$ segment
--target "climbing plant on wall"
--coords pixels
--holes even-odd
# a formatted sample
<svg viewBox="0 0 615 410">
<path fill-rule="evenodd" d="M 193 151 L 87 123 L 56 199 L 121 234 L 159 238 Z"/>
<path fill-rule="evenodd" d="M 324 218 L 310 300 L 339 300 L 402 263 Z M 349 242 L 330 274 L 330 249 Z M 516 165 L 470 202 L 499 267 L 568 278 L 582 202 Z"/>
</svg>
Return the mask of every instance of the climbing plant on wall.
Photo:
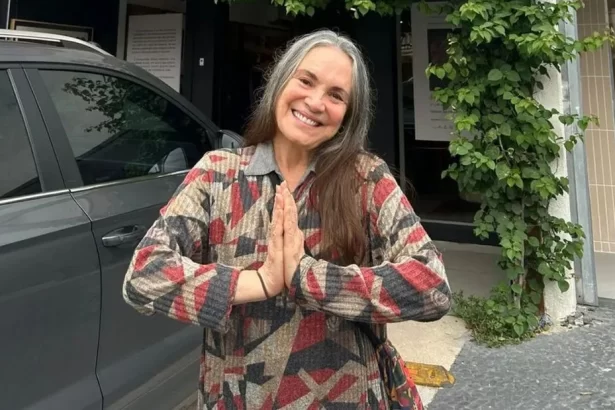
<svg viewBox="0 0 615 410">
<path fill-rule="evenodd" d="M 565 150 L 570 151 L 579 142 L 590 123 L 597 123 L 597 118 L 560 112 L 542 104 L 536 97 L 544 88 L 544 81 L 583 52 L 594 51 L 613 39 L 610 32 L 597 33 L 579 40 L 568 37 L 559 29 L 560 24 L 571 21 L 572 13 L 583 5 L 577 0 L 552 2 L 532 0 L 452 0 L 436 7 L 422 2 L 421 9 L 425 12 L 444 13 L 455 31 L 449 35 L 448 62 L 429 66 L 425 74 L 446 80 L 447 86 L 435 91 L 434 96 L 451 114 L 455 134 L 448 150 L 457 161 L 442 175 L 456 180 L 461 192 L 480 194 L 482 205 L 475 217 L 475 234 L 483 239 L 494 233 L 498 237 L 502 252 L 499 264 L 510 280 L 494 290 L 489 299 L 456 297 L 456 310 L 473 329 L 477 340 L 493 345 L 517 341 L 532 336 L 540 327 L 542 295 L 546 281 L 555 281 L 563 293 L 569 290 L 568 276 L 575 257 L 582 256 L 584 233 L 581 226 L 552 215 L 549 210 L 554 201 L 568 191 L 568 178 L 557 175 L 557 168 L 565 166 Z M 413 5 L 411 0 L 346 0 L 342 5 L 357 18 L 372 11 L 389 16 Z M 328 6 L 330 0 L 271 0 L 276 4 L 285 7 L 288 13 L 313 15 L 316 9 Z M 570 127 L 572 132 L 564 133 L 561 127 Z"/>
<path fill-rule="evenodd" d="M 481 210 L 475 215 L 475 235 L 486 239 L 491 232 L 497 234 L 502 250 L 500 262 L 509 279 L 506 287 L 496 290 L 488 300 L 458 298 L 458 309 L 465 314 L 477 337 L 490 344 L 499 344 L 531 336 L 538 327 L 544 286 L 549 281 L 555 281 L 562 292 L 568 291 L 570 274 L 574 258 L 582 256 L 584 233 L 581 226 L 552 215 L 549 211 L 554 202 L 569 189 L 567 178 L 557 174 L 558 167 L 565 167 L 565 150 L 570 151 L 579 142 L 590 123 L 597 123 L 597 117 L 564 113 L 542 104 L 537 97 L 544 88 L 544 81 L 581 53 L 595 50 L 613 38 L 608 31 L 577 40 L 567 37 L 558 26 L 563 22 L 571 22 L 572 12 L 583 6 L 579 0 L 565 0 L 554 3 L 534 0 L 472 0 L 465 2 L 449 3 L 435 11 L 447 14 L 447 21 L 458 29 L 449 37 L 448 62 L 439 66 L 430 66 L 426 73 L 448 81 L 448 86 L 434 92 L 434 98 L 452 112 L 455 137 L 448 149 L 457 160 L 444 174 L 458 182 L 460 191 L 478 193 L 482 196 Z M 562 127 L 571 127 L 571 132 L 565 134 Z"/>
</svg>

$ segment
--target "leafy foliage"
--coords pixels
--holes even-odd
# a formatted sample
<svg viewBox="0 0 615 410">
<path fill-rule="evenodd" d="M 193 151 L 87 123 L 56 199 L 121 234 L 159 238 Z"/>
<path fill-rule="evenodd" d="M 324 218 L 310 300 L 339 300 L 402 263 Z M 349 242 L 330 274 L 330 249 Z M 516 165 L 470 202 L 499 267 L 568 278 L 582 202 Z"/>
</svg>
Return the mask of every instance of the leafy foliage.
<svg viewBox="0 0 615 410">
<path fill-rule="evenodd" d="M 365 15 L 370 12 L 375 12 L 381 15 L 391 15 L 395 13 L 400 13 L 406 8 L 410 7 L 412 0 L 346 0 L 342 1 L 334 0 L 271 0 L 271 3 L 285 8 L 287 14 L 294 15 L 307 15 L 312 16 L 317 9 L 324 9 L 331 5 L 342 4 L 345 9 L 353 14 L 357 18 Z M 237 0 L 220 0 L 232 3 Z M 248 0 L 239 0 L 240 1 L 250 1 Z M 213 0 L 217 3 L 219 0 Z"/>
<path fill-rule="evenodd" d="M 457 181 L 461 191 L 481 193 L 482 206 L 475 216 L 475 234 L 484 239 L 494 232 L 498 236 L 502 252 L 499 264 L 509 278 L 507 298 L 503 298 L 500 290 L 484 301 L 458 299 L 461 311 L 468 311 L 468 306 L 481 307 L 491 319 L 490 327 L 474 323 L 474 331 L 480 333 L 479 340 L 520 340 L 535 332 L 545 281 L 556 281 L 562 293 L 569 290 L 568 277 L 574 258 L 582 256 L 584 235 L 581 226 L 549 214 L 551 203 L 568 190 L 568 178 L 556 175 L 555 168 L 565 159 L 564 148 L 570 151 L 579 142 L 590 123 L 597 123 L 597 117 L 560 113 L 557 109 L 547 108 L 537 100 L 536 93 L 544 88 L 543 81 L 567 62 L 576 58 L 579 52 L 594 51 L 613 38 L 609 32 L 598 33 L 581 40 L 569 38 L 557 28 L 561 21 L 571 21 L 571 11 L 580 8 L 581 2 L 566 0 L 554 3 L 531 0 L 472 0 L 462 3 L 448 3 L 435 12 L 447 13 L 447 21 L 457 28 L 449 37 L 448 62 L 439 66 L 430 65 L 426 74 L 448 81 L 447 87 L 434 91 L 434 98 L 450 111 L 454 126 L 454 138 L 449 147 L 450 154 L 457 159 L 443 174 Z M 558 122 L 574 129 L 569 137 L 563 137 L 556 127 Z M 423 5 L 424 10 L 434 12 L 428 6 Z"/>
<path fill-rule="evenodd" d="M 525 301 L 523 310 L 517 308 L 510 300 L 510 290 L 507 285 L 503 284 L 493 289 L 489 298 L 485 298 L 473 296 L 464 297 L 463 292 L 455 293 L 453 297 L 453 313 L 463 319 L 471 330 L 474 340 L 489 347 L 498 347 L 503 345 L 517 343 L 530 338 L 543 329 L 537 317 L 539 310 L 537 306 L 529 301 Z M 528 331 L 523 331 L 523 326 L 528 322 Z M 522 298 L 530 298 L 527 292 Z"/>
</svg>

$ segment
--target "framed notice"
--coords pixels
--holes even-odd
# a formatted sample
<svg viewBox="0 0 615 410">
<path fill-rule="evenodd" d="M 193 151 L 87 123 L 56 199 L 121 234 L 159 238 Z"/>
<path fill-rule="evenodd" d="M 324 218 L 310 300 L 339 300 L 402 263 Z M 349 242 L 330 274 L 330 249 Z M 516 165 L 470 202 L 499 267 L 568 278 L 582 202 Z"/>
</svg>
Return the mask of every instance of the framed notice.
<svg viewBox="0 0 615 410">
<path fill-rule="evenodd" d="M 45 33 L 68 36 L 89 42 L 93 41 L 93 37 L 94 31 L 92 27 L 69 25 L 52 23 L 18 19 L 12 19 L 10 25 L 10 29 L 14 30 L 29 31 Z"/>
<path fill-rule="evenodd" d="M 177 91 L 180 91 L 182 49 L 183 27 L 184 16 L 180 12 L 170 14 L 134 15 L 129 17 L 126 56 L 126 60 L 141 67 L 159 78 Z"/>
<path fill-rule="evenodd" d="M 452 141 L 453 122 L 447 118 L 449 113 L 444 110 L 441 104 L 432 98 L 432 94 L 435 89 L 446 86 L 446 79 L 441 80 L 433 75 L 427 78 L 425 71 L 430 63 L 441 64 L 449 60 L 446 51 L 448 47 L 447 36 L 453 31 L 453 27 L 445 21 L 446 15 L 425 15 L 419 9 L 418 4 L 413 4 L 411 16 L 411 24 L 413 44 L 413 67 L 414 89 L 416 140 L 433 141 Z M 440 3 L 430 3 L 428 5 L 436 5 Z"/>
</svg>

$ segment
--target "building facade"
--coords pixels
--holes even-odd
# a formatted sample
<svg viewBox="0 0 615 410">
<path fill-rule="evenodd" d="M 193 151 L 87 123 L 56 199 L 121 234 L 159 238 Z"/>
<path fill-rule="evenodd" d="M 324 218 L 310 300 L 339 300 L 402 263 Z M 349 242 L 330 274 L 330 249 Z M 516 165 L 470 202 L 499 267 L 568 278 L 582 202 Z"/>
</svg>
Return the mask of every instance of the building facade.
<svg viewBox="0 0 615 410">
<path fill-rule="evenodd" d="M 442 114 L 427 98 L 434 85 L 425 79 L 424 70 L 429 62 L 436 62 L 444 56 L 447 27 L 440 17 L 428 18 L 413 10 L 394 17 L 381 17 L 373 13 L 360 19 L 353 19 L 348 12 L 319 11 L 312 17 L 291 18 L 267 0 L 231 4 L 215 4 L 213 0 L 116 0 L 89 2 L 78 0 L 0 0 L 0 24 L 11 28 L 42 29 L 83 35 L 117 57 L 142 62 L 146 53 L 142 46 L 147 39 L 161 47 L 160 37 L 163 30 L 180 30 L 179 42 L 163 51 L 169 79 L 177 89 L 222 128 L 241 132 L 262 82 L 264 72 L 277 50 L 293 37 L 321 27 L 331 28 L 350 35 L 360 45 L 369 61 L 373 84 L 377 94 L 375 119 L 369 137 L 371 149 L 385 159 L 394 169 L 430 235 L 439 241 L 497 245 L 495 238 L 481 243 L 473 234 L 472 220 L 479 204 L 471 198 L 460 194 L 454 181 L 441 178 L 441 173 L 453 161 L 448 152 L 447 128 L 442 122 Z M 580 73 L 583 111 L 601 116 L 602 127 L 589 129 L 586 150 L 557 166 L 564 175 L 576 167 L 587 169 L 589 189 L 581 175 L 576 175 L 572 197 L 562 197 L 553 209 L 557 215 L 580 222 L 592 220 L 594 237 L 589 239 L 589 251 L 575 269 L 579 301 L 596 304 L 593 252 L 615 252 L 615 164 L 615 129 L 613 125 L 613 74 L 611 52 L 606 46 L 601 52 L 582 57 Z M 574 109 L 574 95 L 579 80 L 565 74 L 553 76 L 540 97 L 549 106 Z M 579 35 L 586 34 L 609 22 L 607 0 L 590 0 L 578 16 Z M 554 288 L 550 299 L 553 311 L 570 312 L 576 302 L 575 294 L 562 296 Z M 591 194 L 591 210 L 576 205 L 583 197 L 584 188 Z"/>
</svg>

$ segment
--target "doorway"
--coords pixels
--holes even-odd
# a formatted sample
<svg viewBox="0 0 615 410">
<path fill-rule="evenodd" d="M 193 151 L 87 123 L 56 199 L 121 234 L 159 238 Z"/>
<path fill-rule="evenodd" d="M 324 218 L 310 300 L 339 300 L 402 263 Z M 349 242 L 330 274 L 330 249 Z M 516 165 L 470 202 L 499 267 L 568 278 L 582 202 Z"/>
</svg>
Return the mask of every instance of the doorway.
<svg viewBox="0 0 615 410">
<path fill-rule="evenodd" d="M 477 198 L 459 193 L 457 182 L 448 178 L 442 179 L 440 174 L 456 161 L 448 151 L 450 139 L 442 138 L 441 125 L 426 126 L 425 122 L 430 120 L 432 124 L 446 124 L 445 116 L 437 112 L 439 104 L 428 100 L 432 91 L 444 84 L 431 78 L 427 79 L 424 73 L 428 62 L 437 63 L 446 59 L 447 35 L 450 30 L 436 24 L 423 31 L 412 28 L 413 22 L 427 17 L 421 16 L 411 16 L 417 9 L 403 11 L 400 20 L 400 78 L 399 83 L 402 121 L 403 155 L 401 159 L 405 168 L 405 174 L 410 187 L 406 190 L 418 215 L 427 223 L 440 225 L 443 230 L 454 231 L 453 225 L 462 230 L 468 231 L 470 237 L 473 237 L 471 230 L 474 217 L 480 206 Z M 444 240 L 454 240 L 454 238 L 440 238 Z M 434 117 L 426 118 L 429 114 Z"/>
</svg>

